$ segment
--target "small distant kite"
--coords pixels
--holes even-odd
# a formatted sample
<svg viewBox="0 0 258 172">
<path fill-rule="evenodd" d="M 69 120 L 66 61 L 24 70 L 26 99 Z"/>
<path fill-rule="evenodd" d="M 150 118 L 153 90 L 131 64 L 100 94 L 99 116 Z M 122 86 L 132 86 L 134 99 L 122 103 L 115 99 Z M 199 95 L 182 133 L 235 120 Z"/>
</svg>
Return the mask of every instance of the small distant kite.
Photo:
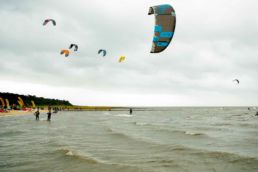
<svg viewBox="0 0 258 172">
<path fill-rule="evenodd" d="M 44 27 L 46 25 L 50 22 L 52 22 L 53 25 L 56 26 L 56 21 L 53 19 L 46 19 L 43 24 Z"/>
<path fill-rule="evenodd" d="M 98 52 L 98 54 L 103 53 L 103 57 L 106 56 L 106 52 L 107 54 L 106 50 L 102 49 L 101 48 Z"/>
<path fill-rule="evenodd" d="M 60 53 L 61 55 L 65 54 L 65 57 L 68 57 L 70 53 L 70 51 L 65 49 L 63 51 L 62 49 Z"/>
<path fill-rule="evenodd" d="M 2 107 L 6 106 L 5 105 L 4 99 L 0 97 L 0 100 L 2 104 Z"/>
<path fill-rule="evenodd" d="M 123 62 L 125 60 L 125 56 L 120 56 L 119 61 L 119 63 Z"/>
<path fill-rule="evenodd" d="M 149 8 L 148 16 L 149 15 L 155 14 L 155 31 L 152 43 L 152 46 L 151 53 L 157 53 L 161 52 L 166 49 L 169 45 L 173 37 L 175 29 L 176 23 L 176 18 L 175 11 L 172 6 L 168 4 L 164 4 L 164 5 L 153 6 Z"/>
<path fill-rule="evenodd" d="M 70 49 L 72 49 L 74 46 L 74 51 L 77 51 L 78 49 L 78 45 L 76 44 L 71 44 L 69 48 Z"/>
<path fill-rule="evenodd" d="M 241 82 L 237 79 L 235 79 L 232 81 L 238 84 Z"/>
<path fill-rule="evenodd" d="M 17 101 L 20 106 L 23 107 L 25 105 L 24 102 L 21 97 L 18 97 L 18 101 Z"/>
</svg>

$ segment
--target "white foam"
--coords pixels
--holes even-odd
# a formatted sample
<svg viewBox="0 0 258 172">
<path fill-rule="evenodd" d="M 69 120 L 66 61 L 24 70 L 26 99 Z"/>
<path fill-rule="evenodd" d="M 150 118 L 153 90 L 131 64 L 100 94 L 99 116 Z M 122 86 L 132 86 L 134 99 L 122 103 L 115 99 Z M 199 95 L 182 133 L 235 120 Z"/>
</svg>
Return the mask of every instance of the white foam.
<svg viewBox="0 0 258 172">
<path fill-rule="evenodd" d="M 112 115 L 108 112 L 104 112 L 103 115 Z"/>
<path fill-rule="evenodd" d="M 185 134 L 188 135 L 194 135 L 192 136 L 197 135 L 203 135 L 200 133 L 195 133 L 190 131 L 186 131 Z"/>
<path fill-rule="evenodd" d="M 70 156 L 74 156 L 73 155 L 72 151 L 68 151 L 66 154 L 66 155 Z"/>
<path fill-rule="evenodd" d="M 132 115 L 126 114 L 119 114 L 115 116 L 124 117 L 132 117 Z"/>
</svg>

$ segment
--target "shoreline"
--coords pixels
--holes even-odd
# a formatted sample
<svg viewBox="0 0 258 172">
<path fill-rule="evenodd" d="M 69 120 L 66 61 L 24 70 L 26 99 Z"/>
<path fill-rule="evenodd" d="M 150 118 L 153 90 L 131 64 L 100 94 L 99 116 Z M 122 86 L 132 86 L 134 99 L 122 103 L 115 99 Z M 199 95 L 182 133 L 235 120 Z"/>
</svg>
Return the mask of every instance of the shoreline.
<svg viewBox="0 0 258 172">
<path fill-rule="evenodd" d="M 20 116 L 29 115 L 34 115 L 35 110 L 29 111 L 14 110 L 10 110 L 10 111 L 2 113 L 0 113 L 0 118 L 3 117 Z M 40 110 L 40 113 L 47 113 L 47 110 Z"/>
</svg>

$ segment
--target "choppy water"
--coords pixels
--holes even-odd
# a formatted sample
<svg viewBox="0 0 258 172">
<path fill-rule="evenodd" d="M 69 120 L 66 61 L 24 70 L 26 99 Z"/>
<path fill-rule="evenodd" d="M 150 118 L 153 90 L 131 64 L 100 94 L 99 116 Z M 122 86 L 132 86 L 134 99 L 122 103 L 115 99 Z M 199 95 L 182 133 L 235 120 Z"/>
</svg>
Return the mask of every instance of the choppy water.
<svg viewBox="0 0 258 172">
<path fill-rule="evenodd" d="M 106 112 L 60 112 L 52 117 L 52 121 L 50 123 L 46 121 L 46 115 L 40 115 L 41 121 L 35 121 L 33 116 L 5 117 L 0 118 L 0 172 L 9 171 L 13 172 L 24 171 L 35 171 L 94 172 L 112 172 L 116 171 L 123 172 L 209 172 L 237 172 L 239 171 L 258 172 L 258 117 L 254 116 L 255 110 L 249 111 L 245 108 L 171 108 L 162 110 L 156 109 L 153 111 L 135 111 L 131 117 L 127 112 L 112 111 Z"/>
</svg>

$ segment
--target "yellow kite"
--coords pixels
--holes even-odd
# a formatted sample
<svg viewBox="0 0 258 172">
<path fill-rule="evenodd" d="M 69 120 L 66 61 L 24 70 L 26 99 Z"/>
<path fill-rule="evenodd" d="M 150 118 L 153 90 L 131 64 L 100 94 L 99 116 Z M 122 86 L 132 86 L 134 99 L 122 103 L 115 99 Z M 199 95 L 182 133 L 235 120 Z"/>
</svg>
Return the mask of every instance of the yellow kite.
<svg viewBox="0 0 258 172">
<path fill-rule="evenodd" d="M 123 62 L 125 60 L 125 56 L 120 56 L 119 61 L 119 63 Z"/>
<path fill-rule="evenodd" d="M 4 99 L 0 97 L 0 100 L 2 104 L 2 107 L 6 106 L 5 105 Z"/>
</svg>

